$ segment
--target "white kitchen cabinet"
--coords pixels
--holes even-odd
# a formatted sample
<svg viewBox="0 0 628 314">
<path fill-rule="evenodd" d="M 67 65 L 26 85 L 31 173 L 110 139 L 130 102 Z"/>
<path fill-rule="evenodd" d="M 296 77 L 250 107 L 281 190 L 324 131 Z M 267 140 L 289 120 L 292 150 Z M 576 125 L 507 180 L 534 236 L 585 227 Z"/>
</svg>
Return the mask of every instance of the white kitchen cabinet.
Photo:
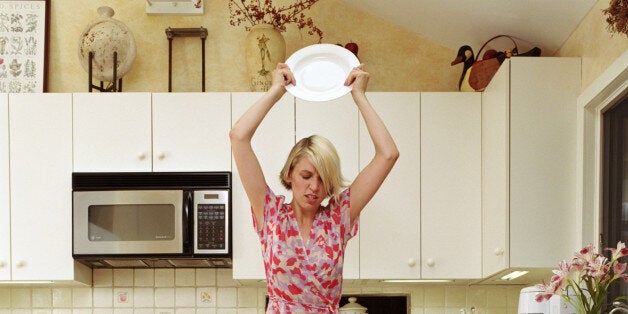
<svg viewBox="0 0 628 314">
<path fill-rule="evenodd" d="M 482 228 L 481 211 L 481 93 L 421 93 L 421 183 L 420 187 L 421 199 L 421 276 L 426 279 L 439 278 L 481 278 L 481 232 Z"/>
<path fill-rule="evenodd" d="M 89 268 L 74 261 L 72 257 L 72 214 L 71 185 L 72 163 L 72 94 L 61 94 L 42 93 L 38 94 L 9 94 L 9 150 L 10 168 L 11 280 L 42 280 L 91 282 L 91 272 Z"/>
<path fill-rule="evenodd" d="M 252 140 L 252 144 L 264 173 L 267 183 L 277 195 L 291 195 L 280 182 L 279 174 L 294 143 L 294 98 L 286 93 L 283 98 L 272 108 L 258 128 Z M 232 205 L 233 213 L 233 279 L 265 279 L 260 240 L 254 229 L 250 203 L 242 186 L 237 169 L 234 163 L 233 170 Z M 261 97 L 264 93 L 232 93 L 232 101 L 233 123 L 235 123 L 250 106 Z M 285 201 L 290 202 L 289 198 Z"/>
<path fill-rule="evenodd" d="M 280 183 L 279 174 L 294 143 L 304 137 L 316 134 L 326 137 L 333 143 L 340 157 L 343 174 L 349 184 L 358 173 L 358 114 L 357 109 L 350 95 L 328 102 L 309 102 L 298 99 L 286 94 L 271 110 L 256 132 L 253 145 L 268 182 L 277 194 L 287 195 L 286 203 L 291 201 L 291 192 L 285 190 Z M 233 205 L 234 209 L 234 248 L 233 273 L 235 279 L 265 279 L 258 236 L 252 227 L 250 205 L 243 190 L 237 174 L 237 169 L 234 165 Z M 359 279 L 359 235 L 349 241 L 345 254 L 343 274 L 345 279 Z M 233 123 L 263 94 L 259 93 L 233 93 L 232 98 Z"/>
<path fill-rule="evenodd" d="M 576 234 L 577 228 L 575 220 L 576 164 L 576 100 L 581 88 L 580 58 L 512 58 L 503 64 L 483 94 L 483 165 L 484 251 L 483 276 L 488 277 L 505 269 L 520 268 L 554 268 L 559 261 L 571 255 L 579 246 Z"/>
<path fill-rule="evenodd" d="M 230 147 L 228 137 L 231 117 L 229 93 L 76 93 L 74 97 L 74 172 L 96 172 L 100 171 L 117 172 L 182 171 L 231 171 Z"/>
<path fill-rule="evenodd" d="M 231 125 L 231 106 L 229 93 L 153 93 L 152 97 L 153 141 L 153 171 L 231 171 L 231 156 L 228 135 Z"/>
<path fill-rule="evenodd" d="M 152 138 L 151 127 L 151 93 L 74 93 L 73 97 L 74 147 L 74 172 L 150 172 L 152 168 L 151 162 L 152 151 L 151 142 Z"/>
<path fill-rule="evenodd" d="M 368 98 L 386 125 L 400 152 L 400 156 L 391 172 L 375 195 L 360 215 L 360 279 L 420 279 L 420 182 L 421 178 L 420 163 L 420 93 L 368 93 Z M 360 134 L 360 169 L 364 168 L 371 160 L 375 152 L 364 121 L 360 118 L 359 130 Z"/>
<path fill-rule="evenodd" d="M 483 176 L 482 180 L 483 236 L 483 276 L 488 276 L 508 267 L 509 254 L 508 250 L 509 228 L 508 201 L 509 185 L 508 172 L 509 162 L 508 157 L 509 151 L 509 100 L 510 96 L 509 61 L 506 60 L 492 79 L 490 84 L 483 93 L 482 106 L 482 168 Z"/>
<path fill-rule="evenodd" d="M 334 100 L 325 102 L 310 102 L 296 98 L 295 117 L 296 141 L 314 134 L 323 136 L 330 140 L 337 150 L 341 163 L 342 174 L 349 185 L 357 175 L 359 170 L 358 129 L 358 110 L 350 94 Z M 342 276 L 346 279 L 359 279 L 359 252 L 360 234 L 349 241 L 345 250 L 345 256 Z"/>
<path fill-rule="evenodd" d="M 4 93 L 0 93 L 0 280 L 10 280 L 10 230 L 9 175 L 9 146 L 8 101 L 8 94 Z"/>
</svg>

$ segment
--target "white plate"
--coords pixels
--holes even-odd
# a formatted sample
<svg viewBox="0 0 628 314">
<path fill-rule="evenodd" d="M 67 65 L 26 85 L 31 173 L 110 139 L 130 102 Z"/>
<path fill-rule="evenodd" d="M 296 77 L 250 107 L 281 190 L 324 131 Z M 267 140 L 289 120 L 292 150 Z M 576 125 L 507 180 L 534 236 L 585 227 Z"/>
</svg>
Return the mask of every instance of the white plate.
<svg viewBox="0 0 628 314">
<path fill-rule="evenodd" d="M 344 86 L 345 81 L 352 69 L 360 64 L 356 56 L 351 52 L 345 48 L 337 45 L 329 44 L 317 44 L 308 46 L 297 51 L 286 60 L 286 63 L 290 68 L 293 73 L 296 80 L 296 85 L 290 85 L 286 86 L 287 91 L 296 97 L 309 101 L 328 101 L 342 96 L 351 91 L 351 86 Z"/>
</svg>

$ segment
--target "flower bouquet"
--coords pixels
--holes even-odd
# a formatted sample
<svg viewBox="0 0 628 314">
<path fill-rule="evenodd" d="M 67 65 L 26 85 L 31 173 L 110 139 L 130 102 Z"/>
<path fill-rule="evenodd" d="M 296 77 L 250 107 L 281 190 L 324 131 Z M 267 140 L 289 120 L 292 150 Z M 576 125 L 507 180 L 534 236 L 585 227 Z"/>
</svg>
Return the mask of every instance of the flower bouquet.
<svg viewBox="0 0 628 314">
<path fill-rule="evenodd" d="M 558 264 L 558 269 L 553 270 L 553 275 L 549 284 L 543 283 L 535 286 L 543 291 L 536 296 L 536 302 L 548 300 L 554 295 L 560 295 L 563 299 L 574 307 L 579 314 L 599 314 L 606 303 L 608 289 L 612 283 L 618 280 L 628 281 L 628 274 L 626 273 L 627 263 L 620 263 L 620 259 L 628 255 L 628 251 L 624 242 L 619 241 L 616 248 L 605 248 L 612 253 L 610 260 L 602 254 L 595 251 L 594 247 L 590 245 L 575 253 L 570 262 L 563 261 Z M 628 299 L 626 296 L 621 296 L 617 299 Z"/>
</svg>

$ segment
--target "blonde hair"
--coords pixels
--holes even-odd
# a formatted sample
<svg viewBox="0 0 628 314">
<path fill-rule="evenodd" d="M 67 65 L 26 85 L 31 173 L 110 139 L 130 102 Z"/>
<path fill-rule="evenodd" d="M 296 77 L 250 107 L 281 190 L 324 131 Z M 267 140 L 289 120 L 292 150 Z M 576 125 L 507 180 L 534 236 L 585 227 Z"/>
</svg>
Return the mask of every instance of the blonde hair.
<svg viewBox="0 0 628 314">
<path fill-rule="evenodd" d="M 330 141 L 324 137 L 317 135 L 304 138 L 297 142 L 292 149 L 280 174 L 281 183 L 286 189 L 291 190 L 291 185 L 288 181 L 290 173 L 298 162 L 303 158 L 307 158 L 314 166 L 321 177 L 327 196 L 336 199 L 339 195 L 342 188 L 346 187 L 345 181 L 341 173 L 340 162 L 336 149 Z"/>
</svg>

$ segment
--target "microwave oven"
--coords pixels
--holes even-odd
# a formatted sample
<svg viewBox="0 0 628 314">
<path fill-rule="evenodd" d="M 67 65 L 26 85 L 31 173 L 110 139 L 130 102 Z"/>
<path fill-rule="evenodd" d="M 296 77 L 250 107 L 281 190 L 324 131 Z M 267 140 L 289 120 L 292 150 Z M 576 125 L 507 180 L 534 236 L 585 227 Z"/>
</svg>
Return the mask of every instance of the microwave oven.
<svg viewBox="0 0 628 314">
<path fill-rule="evenodd" d="M 163 267 L 231 267 L 232 250 L 231 237 L 231 172 L 173 172 L 139 173 L 128 172 L 124 173 L 73 173 L 73 258 L 93 268 L 140 268 Z"/>
</svg>

